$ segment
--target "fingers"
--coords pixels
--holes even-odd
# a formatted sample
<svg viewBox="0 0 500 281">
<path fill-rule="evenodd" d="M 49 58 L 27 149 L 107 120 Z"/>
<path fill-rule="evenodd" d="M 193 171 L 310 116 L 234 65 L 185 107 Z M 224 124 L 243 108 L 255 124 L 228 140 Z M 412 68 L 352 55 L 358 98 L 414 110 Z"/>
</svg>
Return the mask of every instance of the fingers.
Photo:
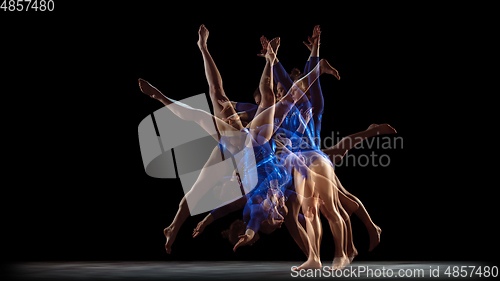
<svg viewBox="0 0 500 281">
<path fill-rule="evenodd" d="M 201 236 L 202 231 L 198 230 L 200 229 L 195 229 L 192 236 L 194 237 L 192 238 L 195 238 L 199 236 L 200 234 Z"/>
<path fill-rule="evenodd" d="M 193 231 L 193 238 L 195 238 L 199 236 L 200 234 L 201 236 L 202 231 L 197 230 L 196 229 L 194 233 Z"/>
<path fill-rule="evenodd" d="M 313 30 L 313 34 L 316 33 L 321 33 L 320 26 L 321 25 L 316 25 Z"/>
<path fill-rule="evenodd" d="M 311 50 L 313 45 L 315 44 L 315 41 L 319 46 L 320 42 L 318 41 L 320 41 L 319 37 L 321 33 L 320 26 L 318 25 L 316 25 L 313 30 L 313 36 L 308 36 L 308 40 L 309 44 L 307 42 L 303 41 L 303 44 L 307 46 L 309 50 Z"/>
<path fill-rule="evenodd" d="M 222 99 L 219 99 L 217 100 L 220 105 L 223 106 L 223 110 L 221 111 L 224 111 L 228 109 L 230 107 L 226 105 L 228 104 L 227 103 L 230 101 L 225 98 Z"/>
<path fill-rule="evenodd" d="M 239 242 L 234 246 L 233 251 L 234 252 L 235 252 L 237 248 L 238 248 L 240 243 Z"/>
<path fill-rule="evenodd" d="M 316 25 L 313 30 L 313 38 L 318 37 L 319 37 L 321 33 L 320 26 L 318 25 Z"/>
<path fill-rule="evenodd" d="M 309 49 L 310 52 L 312 47 L 312 46 L 304 41 L 303 40 L 303 44 Z"/>
<path fill-rule="evenodd" d="M 320 27 L 319 25 L 316 25 L 313 30 L 313 35 L 312 37 L 308 36 L 308 40 L 312 46 L 315 43 L 319 45 L 320 43 L 320 36 L 321 32 Z"/>
<path fill-rule="evenodd" d="M 221 111 L 219 112 L 221 113 L 225 113 L 229 108 L 230 107 L 226 106 L 226 102 L 223 102 L 225 101 L 219 99 L 218 102 L 222 107 Z M 224 121 L 227 121 L 225 120 L 224 119 L 223 117 L 223 120 Z"/>
<path fill-rule="evenodd" d="M 235 252 L 238 247 L 239 247 L 244 243 L 245 239 L 246 238 L 241 238 L 235 245 L 233 249 L 233 252 Z"/>
<path fill-rule="evenodd" d="M 200 231 L 201 227 L 202 227 L 203 221 L 200 221 L 197 226 L 197 227 L 194 228 L 192 236 L 194 237 L 192 238 L 194 238 L 200 235 L 202 231 Z"/>
</svg>

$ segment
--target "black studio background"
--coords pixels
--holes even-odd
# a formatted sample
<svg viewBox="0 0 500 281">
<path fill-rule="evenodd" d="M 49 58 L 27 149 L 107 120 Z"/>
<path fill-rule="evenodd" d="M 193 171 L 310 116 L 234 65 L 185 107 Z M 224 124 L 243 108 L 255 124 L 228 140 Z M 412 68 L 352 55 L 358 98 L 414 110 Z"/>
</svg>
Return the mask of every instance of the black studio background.
<svg viewBox="0 0 500 281">
<path fill-rule="evenodd" d="M 191 231 L 206 214 L 188 218 L 178 235 L 171 255 L 165 254 L 163 230 L 173 219 L 183 193 L 179 180 L 150 178 L 144 171 L 138 140 L 137 128 L 142 119 L 163 106 L 140 92 L 136 79 L 143 77 L 171 98 L 180 99 L 208 91 L 201 55 L 196 45 L 198 25 L 205 24 L 210 32 L 208 46 L 222 76 L 226 93 L 233 100 L 251 102 L 265 62 L 255 55 L 260 51 L 259 36 L 282 37 L 278 55 L 285 68 L 303 67 L 309 53 L 302 43 L 318 23 L 322 30 L 320 57 L 327 59 L 340 73 L 340 82 L 331 77 L 320 77 L 326 103 L 321 136 L 345 136 L 366 129 L 371 123 L 390 123 L 405 143 L 393 149 L 374 149 L 377 155 L 386 154 L 391 161 L 388 167 L 339 167 L 336 171 L 344 186 L 361 199 L 375 223 L 383 229 L 381 244 L 372 252 L 368 252 L 368 234 L 359 219 L 352 217 L 354 242 L 359 252 L 358 260 L 494 260 L 495 247 L 491 206 L 486 195 L 474 191 L 461 167 L 450 171 L 449 166 L 464 158 L 452 158 L 455 145 L 443 141 L 443 136 L 436 127 L 445 124 L 456 113 L 441 105 L 447 102 L 432 85 L 434 73 L 421 71 L 434 56 L 426 50 L 429 44 L 437 45 L 436 27 L 423 24 L 413 7 L 356 6 L 350 7 L 294 7 L 279 9 L 254 5 L 225 8 L 147 4 L 87 4 L 83 6 L 57 1 L 55 11 L 42 13 L 29 12 L 3 13 L 8 29 L 5 35 L 8 46 L 3 47 L 6 63 L 5 90 L 10 93 L 8 103 L 23 108 L 22 126 L 13 126 L 12 130 L 23 135 L 22 140 L 13 142 L 22 147 L 21 160 L 17 154 L 11 175 L 17 184 L 5 194 L 5 215 L 8 227 L 3 247 L 9 250 L 7 260 L 18 261 L 41 260 L 303 260 L 304 256 L 284 228 L 263 236 L 253 247 L 243 247 L 233 254 L 231 245 L 219 234 L 241 215 L 237 212 L 211 224 L 199 238 L 191 239 Z M 333 241 L 325 218 L 321 258 L 325 262 L 333 258 Z M 354 149 L 350 154 L 361 155 L 373 150 Z M 426 21 L 432 21 L 434 11 L 418 10 L 426 13 Z"/>
</svg>

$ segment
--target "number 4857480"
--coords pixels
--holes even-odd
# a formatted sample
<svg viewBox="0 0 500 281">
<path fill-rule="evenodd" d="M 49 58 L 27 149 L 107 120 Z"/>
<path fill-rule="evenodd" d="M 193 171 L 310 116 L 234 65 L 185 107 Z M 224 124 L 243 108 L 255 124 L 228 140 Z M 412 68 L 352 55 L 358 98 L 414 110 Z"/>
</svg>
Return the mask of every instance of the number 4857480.
<svg viewBox="0 0 500 281">
<path fill-rule="evenodd" d="M 31 10 L 38 11 L 54 11 L 54 0 L 3 0 L 2 4 L 0 5 L 0 9 L 4 11 L 27 11 Z"/>
</svg>

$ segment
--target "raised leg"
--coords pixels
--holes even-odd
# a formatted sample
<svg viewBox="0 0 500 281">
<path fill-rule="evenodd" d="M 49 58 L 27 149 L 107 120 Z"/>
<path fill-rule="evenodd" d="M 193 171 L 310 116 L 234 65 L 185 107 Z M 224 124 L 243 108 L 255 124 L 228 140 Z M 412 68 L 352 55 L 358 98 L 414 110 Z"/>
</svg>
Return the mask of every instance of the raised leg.
<svg viewBox="0 0 500 281">
<path fill-rule="evenodd" d="M 219 140 L 217 131 L 214 125 L 214 118 L 218 124 L 219 130 L 221 129 L 224 131 L 236 131 L 236 129 L 218 118 L 202 110 L 190 107 L 190 106 L 169 98 L 163 94 L 156 88 L 146 81 L 140 78 L 139 81 L 139 85 L 142 92 L 151 97 L 160 101 L 170 110 L 175 114 L 182 119 L 195 122 L 200 126 L 218 142 Z"/>
<path fill-rule="evenodd" d="M 219 100 L 229 100 L 224 92 L 222 80 L 221 76 L 217 68 L 215 63 L 208 50 L 207 44 L 207 40 L 209 35 L 208 29 L 203 25 L 201 25 L 198 32 L 199 36 L 199 39 L 197 43 L 202 54 L 204 62 L 205 73 L 209 86 L 209 93 L 213 108 L 214 108 L 214 115 L 220 119 L 224 119 L 236 113 L 231 104 L 229 110 L 224 110 L 224 108 L 219 102 Z M 240 124 L 232 124 L 238 129 L 242 129 L 241 122 L 237 122 Z M 217 122 L 217 126 L 219 127 L 219 122 Z M 220 131 L 223 131 L 222 128 L 219 128 Z M 241 126 L 241 128 L 237 127 Z"/>
</svg>

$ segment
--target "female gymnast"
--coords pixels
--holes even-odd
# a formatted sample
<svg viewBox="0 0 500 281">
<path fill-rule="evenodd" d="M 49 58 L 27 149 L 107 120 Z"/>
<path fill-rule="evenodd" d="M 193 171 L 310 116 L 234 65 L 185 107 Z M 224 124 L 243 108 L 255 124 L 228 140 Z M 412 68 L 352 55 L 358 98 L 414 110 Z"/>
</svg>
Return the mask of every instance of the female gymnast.
<svg viewBox="0 0 500 281">
<path fill-rule="evenodd" d="M 257 149 L 257 155 L 262 155 L 261 159 L 272 159 L 269 147 L 269 141 L 276 126 L 272 126 L 275 115 L 274 110 L 277 104 L 283 111 L 282 115 L 286 115 L 288 110 L 304 93 L 296 87 L 292 87 L 281 103 L 275 104 L 272 88 L 272 68 L 273 52 L 268 50 L 266 65 L 261 80 L 261 92 L 263 93 L 257 116 L 244 128 L 238 119 L 212 116 L 202 110 L 197 110 L 168 98 L 144 80 L 139 80 L 141 90 L 147 95 L 160 101 L 182 119 L 195 121 L 215 138 L 211 122 L 215 121 L 218 131 L 222 135 L 220 148 L 230 151 L 234 155 L 245 145 L 250 145 L 253 149 Z M 222 89 L 222 81 L 213 61 L 206 47 L 206 43 L 208 36 L 208 30 L 202 25 L 199 31 L 199 39 L 198 44 L 203 55 L 207 79 L 210 87 L 210 94 L 215 108 L 215 99 L 220 106 L 219 114 L 234 115 L 235 112 L 231 105 L 227 106 L 228 100 Z M 189 211 L 187 208 L 186 197 L 191 196 L 199 197 L 208 186 L 213 186 L 223 175 L 222 171 L 219 175 L 207 175 L 202 171 L 197 181 L 191 190 L 186 195 L 181 202 L 179 210 L 171 225 L 163 231 L 167 239 L 166 247 L 167 253 L 171 253 L 171 247 L 179 228 L 189 215 Z M 255 206 L 264 194 L 268 198 L 267 190 L 274 190 L 277 185 L 280 189 L 285 185 L 287 177 L 281 178 L 279 174 L 284 172 L 275 170 L 270 174 L 276 178 L 264 178 L 259 176 L 259 184 L 265 184 L 261 188 L 257 188 L 251 201 Z M 220 162 L 220 157 L 215 149 L 204 167 Z M 248 243 L 253 237 L 254 232 L 250 226 L 240 244 Z M 272 212 L 276 208 L 261 209 L 267 206 L 261 206 L 260 212 L 264 211 L 278 218 L 280 216 Z M 309 76 L 318 77 L 314 71 Z M 272 161 L 264 168 L 272 167 Z M 249 225 L 259 225 L 255 223 L 249 222 Z M 217 95 L 223 96 L 217 100 Z"/>
<path fill-rule="evenodd" d="M 292 146 L 292 152 L 305 161 L 307 166 L 311 169 L 311 174 L 318 175 L 313 178 L 298 174 L 300 184 L 295 186 L 296 189 L 302 189 L 304 197 L 313 197 L 321 199 L 323 203 L 322 210 L 329 223 L 335 241 L 335 253 L 332 268 L 342 268 L 350 262 L 346 252 L 355 253 L 355 249 L 344 248 L 344 245 L 348 246 L 353 244 L 350 238 L 350 231 L 347 227 L 346 223 L 349 219 L 338 200 L 338 191 L 332 180 L 334 175 L 333 166 L 326 155 L 319 150 L 319 131 L 323 104 L 321 91 L 317 82 L 308 81 L 311 85 L 310 89 L 312 105 L 305 95 L 295 104 L 298 110 L 303 111 L 313 107 L 313 119 L 308 123 L 308 127 L 299 140 L 299 145 Z M 312 244 L 310 248 L 308 260 L 299 268 L 320 268 L 321 264 L 319 251 L 322 232 L 319 216 L 319 204 L 306 200 L 302 203 L 302 211 L 310 214 L 311 224 L 315 239 L 309 240 Z M 294 83 L 276 58 L 273 67 L 276 79 L 283 87 L 287 91 Z M 318 66 L 317 58 L 319 38 L 319 26 L 314 28 L 312 52 L 305 69 Z M 297 115 L 292 115 L 289 122 L 284 127 L 293 132 L 297 126 L 296 119 Z M 261 41 L 265 45 L 268 40 L 263 37 Z M 299 186 L 307 183 L 309 188 Z M 310 61 L 312 57 L 317 61 Z M 339 74 L 335 71 L 336 77 Z"/>
<path fill-rule="evenodd" d="M 344 245 L 344 238 L 347 233 L 345 229 L 345 224 L 344 220 L 348 220 L 348 217 L 342 218 L 339 211 L 339 207 L 335 186 L 327 179 L 331 178 L 329 170 L 324 168 L 322 157 L 327 159 L 326 155 L 322 154 L 317 146 L 319 142 L 314 136 L 314 123 L 312 119 L 307 129 L 300 135 L 296 139 L 300 140 L 300 144 L 294 147 L 301 148 L 291 152 L 298 153 L 297 157 L 301 158 L 308 162 L 307 165 L 311 169 L 310 174 L 318 174 L 323 176 L 313 178 L 302 173 L 297 173 L 300 169 L 294 169 L 294 179 L 295 189 L 298 194 L 302 195 L 305 200 L 302 200 L 302 209 L 304 214 L 309 213 L 310 222 L 306 221 L 309 236 L 308 239 L 301 239 L 309 244 L 309 255 L 308 260 L 298 268 L 320 268 L 321 264 L 319 254 L 319 246 L 321 234 L 321 225 L 318 212 L 320 199 L 325 203 L 322 209 L 329 222 L 335 241 L 335 257 L 332 266 L 333 269 L 343 268 L 348 262 L 348 258 L 345 252 Z M 289 115 L 280 126 L 290 132 L 296 132 L 302 116 L 298 112 L 306 112 L 312 107 L 307 98 L 304 94 L 301 99 L 295 105 L 296 107 L 295 112 L 290 111 Z M 303 84 L 306 80 L 311 86 L 310 91 L 314 85 L 313 81 L 302 79 L 300 84 L 303 92 L 307 92 Z M 286 86 L 287 92 L 294 83 L 288 79 Z M 264 36 L 260 39 L 264 46 L 268 43 Z M 277 59 L 275 59 L 272 68 L 276 70 Z M 298 225 L 297 220 L 295 215 L 295 225 Z M 315 63 L 314 67 L 318 67 Z"/>
<path fill-rule="evenodd" d="M 219 104 L 222 108 L 218 114 L 227 114 L 229 111 L 234 117 L 234 110 L 231 106 L 227 106 L 228 100 L 223 93 L 221 85 L 222 81 L 213 61 L 210 56 L 206 48 L 206 39 L 208 35 L 208 30 L 207 32 L 203 25 L 200 29 L 200 40 L 198 43 L 202 52 L 204 58 L 206 74 L 207 74 L 207 80 L 209 81 L 212 103 L 216 103 L 214 101 L 217 94 L 224 96 L 222 99 L 217 99 L 217 104 Z M 268 187 L 264 186 L 263 191 L 276 190 L 276 193 L 267 194 L 267 201 L 262 198 L 266 197 L 260 195 L 266 195 L 264 191 L 258 196 L 254 196 L 253 199 L 258 198 L 252 205 L 259 207 L 257 212 L 253 211 L 255 218 L 257 216 L 255 214 L 261 214 L 262 217 L 270 217 L 269 215 L 267 216 L 262 215 L 266 213 L 271 214 L 274 208 L 268 208 L 268 210 L 264 210 L 266 206 L 263 203 L 274 201 L 273 205 L 279 205 L 283 207 L 282 200 L 279 204 L 276 202 L 280 200 L 275 200 L 273 199 L 283 198 L 282 195 L 276 196 L 279 192 L 279 188 L 273 188 L 273 181 L 275 186 L 275 187 L 281 185 L 277 183 L 278 179 L 269 180 L 266 182 Z M 180 226 L 177 222 L 181 224 L 190 213 L 182 212 L 182 208 L 185 204 L 185 198 L 184 198 L 180 205 L 179 211 L 170 227 L 169 227 L 164 231 L 167 238 L 167 242 L 166 246 L 167 252 L 170 252 L 169 247 L 175 238 L 176 232 L 174 232 L 176 226 Z M 166 105 L 171 105 L 172 101 L 162 95 L 156 89 L 152 87 L 144 81 L 141 81 L 141 89 L 147 94 L 153 97 L 157 98 L 161 101 Z M 239 244 L 242 245 L 251 241 L 254 232 L 250 226 L 247 230 L 247 234 L 240 238 Z M 223 136 L 223 132 L 235 130 L 227 127 L 220 118 L 214 118 L 216 122 L 218 130 L 219 130 Z M 222 116 L 221 117 L 225 120 L 231 125 L 238 128 L 242 128 L 240 121 L 234 118 L 229 118 Z M 261 97 L 264 102 L 263 106 L 258 108 L 262 113 L 270 104 L 274 104 L 274 101 L 270 102 L 269 95 Z M 266 61 L 266 67 L 264 72 L 261 80 L 266 84 L 266 81 L 271 80 L 269 74 L 265 75 L 267 69 L 269 69 L 268 65 L 270 60 Z M 271 216 L 271 221 L 273 220 L 273 216 L 279 220 L 283 217 L 278 213 L 274 212 L 274 215 Z M 201 126 L 205 128 L 207 122 L 199 121 L 198 122 Z M 182 118 L 189 118 L 179 113 L 178 115 Z M 258 129 L 265 126 L 255 126 L 254 129 Z M 206 36 L 205 39 L 203 43 L 202 39 L 205 32 Z M 254 141 L 262 147 L 262 142 Z M 261 132 L 252 135 L 259 137 Z M 269 121 L 269 116 L 273 116 L 273 114 L 268 114 L 268 119 Z M 268 94 L 270 91 L 272 94 L 272 88 L 271 91 L 267 90 Z M 306 215 L 310 210 L 306 210 Z M 269 140 L 268 138 L 264 138 L 264 140 Z M 268 74 L 271 70 L 267 70 Z M 267 131 L 262 129 L 259 131 Z M 204 175 L 200 175 L 200 179 Z M 175 110 L 171 108 L 174 112 L 175 114 Z M 265 122 L 260 124 L 267 124 Z M 179 111 L 179 108 L 175 109 Z M 169 245 L 169 239 L 171 242 Z M 235 248 L 236 249 L 238 245 L 236 245 Z M 195 189 L 193 185 L 193 190 Z M 253 126 L 249 126 L 250 128 Z M 285 184 L 281 184 L 282 186 Z"/>
<path fill-rule="evenodd" d="M 370 235 L 370 251 L 379 243 L 380 237 L 381 229 L 373 223 L 360 200 L 345 190 L 329 165 L 325 165 L 331 161 L 324 161 L 320 156 L 325 155 L 319 152 L 319 142 L 316 142 L 317 147 L 313 148 L 313 152 L 308 152 L 309 157 L 314 156 L 321 160 L 320 164 L 324 169 L 326 166 L 326 173 L 322 175 L 328 178 L 328 172 L 334 175 L 337 186 L 340 190 L 339 194 L 342 205 L 338 205 L 338 209 L 344 219 L 347 229 L 346 250 L 351 261 L 357 253 L 352 242 L 352 237 L 350 223 L 348 216 L 341 206 L 348 206 L 349 212 L 356 211 L 358 216 L 362 219 L 368 230 Z M 325 151 L 329 154 L 333 163 L 337 162 L 341 158 L 345 155 L 346 151 L 353 147 L 359 142 L 368 137 L 373 136 L 379 133 L 395 133 L 395 129 L 386 124 L 379 126 L 373 125 L 367 130 L 343 139 L 337 146 Z M 314 108 L 312 124 L 314 124 L 312 131 L 315 136 L 315 140 L 319 140 L 321 125 L 321 118 L 323 111 L 323 99 L 319 83 L 319 79 L 311 85 L 309 90 L 313 108 Z M 311 54 L 305 71 L 306 73 L 308 64 L 311 65 L 318 63 L 319 44 L 319 36 L 321 32 L 318 25 L 313 30 L 313 37 L 309 38 Z M 286 89 L 292 82 L 277 59 L 275 61 L 275 74 L 279 83 Z M 354 200 L 360 208 L 349 208 L 353 204 L 347 204 Z M 330 73 L 340 79 L 337 71 L 332 68 Z M 329 219 L 331 228 L 334 227 Z M 350 200 L 345 200 L 347 195 Z M 322 236 L 319 236 L 318 244 Z M 352 139 L 357 140 L 352 143 Z M 297 103 L 299 107 L 302 104 Z"/>
<path fill-rule="evenodd" d="M 323 152 L 329 155 L 333 163 L 337 162 L 344 156 L 346 152 L 352 148 L 358 143 L 369 137 L 381 134 L 393 134 L 397 132 L 387 124 L 377 125 L 373 123 L 367 130 L 354 134 L 342 139 L 337 145 L 329 149 L 324 149 Z M 355 201 L 359 207 L 354 211 L 363 222 L 368 230 L 370 238 L 370 252 L 380 241 L 380 237 L 381 229 L 373 223 L 365 208 L 359 199 L 345 190 L 338 180 L 335 175 L 335 180 L 338 184 L 343 205 L 348 206 L 345 202 L 344 194 L 350 199 Z M 313 109 L 313 116 L 315 139 L 319 140 L 321 125 L 321 119 L 323 111 L 323 99 L 319 79 L 311 85 L 309 90 Z M 320 35 L 321 33 L 319 26 L 315 26 L 313 32 L 313 36 L 308 38 L 310 44 L 304 43 L 311 52 L 309 59 L 304 72 L 307 72 L 308 65 L 315 65 L 318 61 Z M 280 63 L 276 59 L 274 68 L 277 81 L 286 89 L 291 82 L 289 78 Z M 337 71 L 324 60 L 319 61 L 320 69 L 324 69 L 328 73 L 334 75 L 337 79 L 341 79 Z M 354 246 L 350 242 L 347 247 L 351 247 L 348 252 L 355 252 Z M 350 228 L 348 221 L 348 227 Z"/>
</svg>

